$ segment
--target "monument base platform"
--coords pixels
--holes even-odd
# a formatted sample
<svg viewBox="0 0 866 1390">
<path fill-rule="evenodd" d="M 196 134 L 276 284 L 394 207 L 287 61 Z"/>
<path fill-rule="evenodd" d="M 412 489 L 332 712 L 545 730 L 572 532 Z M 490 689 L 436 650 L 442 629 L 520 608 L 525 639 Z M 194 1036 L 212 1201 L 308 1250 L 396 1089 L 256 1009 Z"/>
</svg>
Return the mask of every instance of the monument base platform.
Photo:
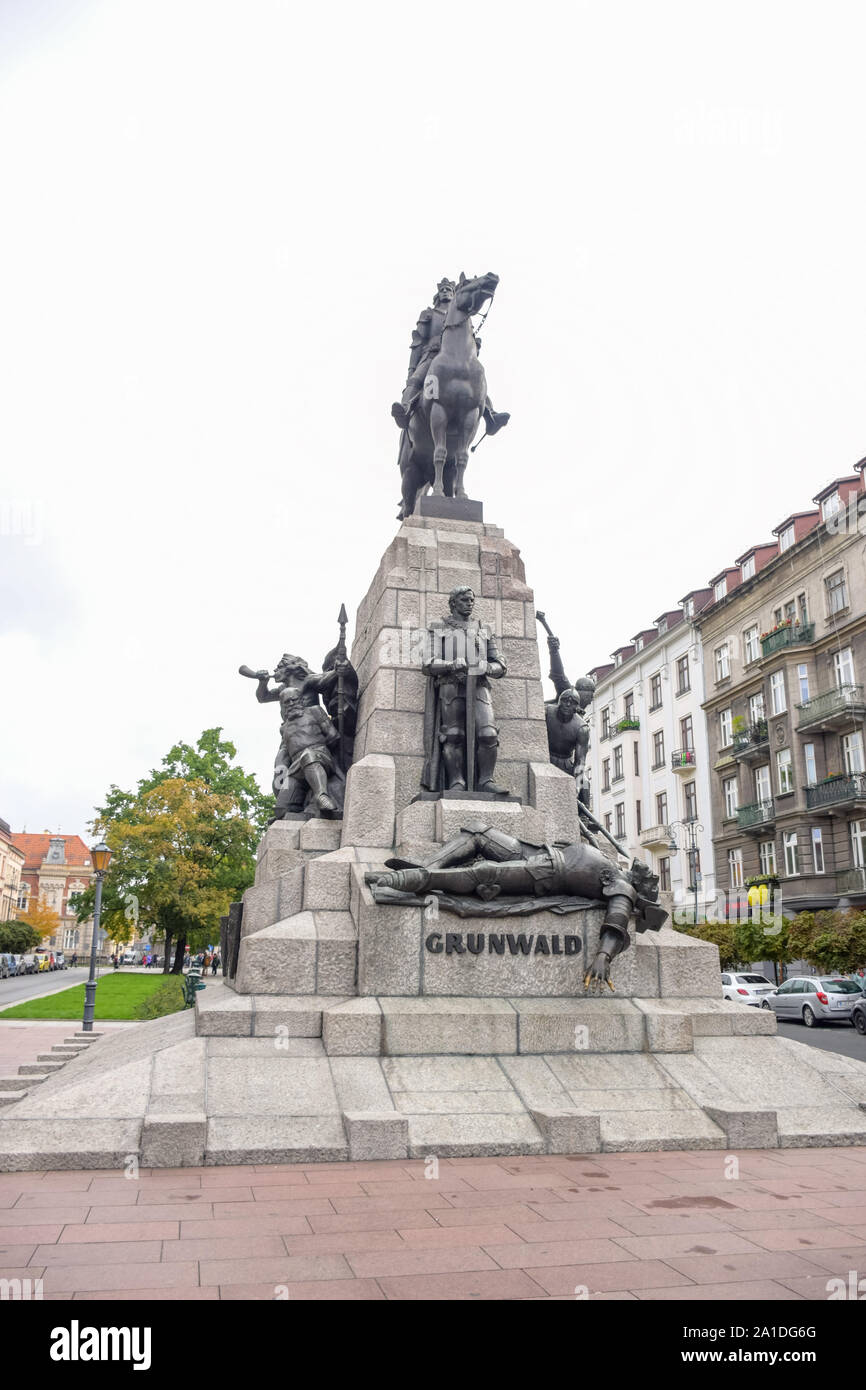
<svg viewBox="0 0 866 1390">
<path fill-rule="evenodd" d="M 199 995 L 198 1024 L 192 1011 L 145 1023 L 95 1042 L 5 1110 L 0 1127 L 0 1171 L 123 1167 L 133 1155 L 145 1167 L 500 1155 L 841 1146 L 866 1143 L 866 1066 L 771 1034 L 776 1019 L 756 1009 L 707 999 L 616 1000 L 352 998 L 240 996 L 216 982 Z"/>
</svg>

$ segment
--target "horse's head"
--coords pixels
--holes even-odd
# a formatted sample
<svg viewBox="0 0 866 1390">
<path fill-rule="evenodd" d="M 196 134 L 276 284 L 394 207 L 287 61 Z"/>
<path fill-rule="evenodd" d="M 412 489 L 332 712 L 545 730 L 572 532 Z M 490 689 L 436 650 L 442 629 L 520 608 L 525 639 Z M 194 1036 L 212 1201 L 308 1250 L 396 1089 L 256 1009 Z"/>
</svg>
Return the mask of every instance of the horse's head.
<svg viewBox="0 0 866 1390">
<path fill-rule="evenodd" d="M 499 277 L 491 272 L 469 279 L 461 272 L 453 302 L 456 309 L 469 316 L 479 313 L 485 302 L 492 297 L 499 283 Z"/>
</svg>

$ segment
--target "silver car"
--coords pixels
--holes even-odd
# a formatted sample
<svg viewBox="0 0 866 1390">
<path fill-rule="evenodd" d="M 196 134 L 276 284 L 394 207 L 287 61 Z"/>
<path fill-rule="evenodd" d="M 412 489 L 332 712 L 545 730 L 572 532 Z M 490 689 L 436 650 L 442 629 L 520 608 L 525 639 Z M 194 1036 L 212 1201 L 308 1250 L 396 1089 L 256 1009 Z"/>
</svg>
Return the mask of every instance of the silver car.
<svg viewBox="0 0 866 1390">
<path fill-rule="evenodd" d="M 721 975 L 724 1000 L 758 1006 L 764 997 L 769 995 L 777 988 L 768 978 L 761 974 L 753 972 L 726 972 Z"/>
<path fill-rule="evenodd" d="M 761 1001 L 761 1007 L 773 1009 L 780 1019 L 800 1020 L 808 1027 L 813 1027 L 825 1022 L 840 1021 L 850 1022 L 854 1005 L 864 994 L 853 981 L 837 977 L 792 977 Z"/>
</svg>

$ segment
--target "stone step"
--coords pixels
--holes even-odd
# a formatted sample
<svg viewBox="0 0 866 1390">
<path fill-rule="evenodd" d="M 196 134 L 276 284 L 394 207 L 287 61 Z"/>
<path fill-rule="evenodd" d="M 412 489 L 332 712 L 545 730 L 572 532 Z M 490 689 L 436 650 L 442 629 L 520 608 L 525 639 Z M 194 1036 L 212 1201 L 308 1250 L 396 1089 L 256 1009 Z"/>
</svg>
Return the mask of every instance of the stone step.
<svg viewBox="0 0 866 1390">
<path fill-rule="evenodd" d="M 14 1077 L 0 1077 L 0 1094 L 6 1091 L 12 1091 L 20 1089 L 23 1084 L 19 1076 Z M 39 1084 L 46 1079 L 44 1075 L 30 1075 L 26 1083 L 28 1088 Z"/>
<path fill-rule="evenodd" d="M 51 1052 L 59 1057 L 73 1057 L 87 1051 L 87 1046 L 83 1044 L 56 1044 L 52 1046 Z"/>
<path fill-rule="evenodd" d="M 207 1165 L 220 1165 L 346 1161 L 349 1156 L 349 1148 L 341 1116 L 332 1115 L 295 1116 L 265 1115 L 234 1117 L 214 1117 L 208 1120 L 205 1159 Z"/>
<path fill-rule="evenodd" d="M 95 1031 L 89 1032 L 79 1031 L 74 1034 L 73 1039 L 64 1039 L 64 1041 L 69 1041 L 89 1043 L 94 1042 L 107 1035 L 101 1032 Z"/>
<path fill-rule="evenodd" d="M 238 994 L 225 983 L 217 983 L 196 996 L 195 1016 L 196 1034 L 202 1037 L 256 1037 L 321 1038 L 323 1010 L 345 1002 L 345 996 L 302 995 L 298 996 Z"/>
<path fill-rule="evenodd" d="M 60 1070 L 66 1064 L 53 1058 L 47 1061 L 40 1061 L 19 1066 L 19 1075 L 50 1075 Z"/>
<path fill-rule="evenodd" d="M 10 1106 L 27 1097 L 29 1093 L 27 1089 L 22 1088 L 15 1090 L 7 1090 L 0 1092 L 0 1107 Z"/>
<path fill-rule="evenodd" d="M 345 903 L 345 910 L 305 910 L 245 937 L 241 943 L 236 983 L 239 993 L 298 996 L 306 993 L 344 997 L 355 992 L 357 977 L 358 938 L 356 925 L 349 910 L 349 871 L 354 863 L 354 852 L 348 851 L 352 858 L 334 863 L 334 856 L 324 857 L 315 862 L 320 875 L 314 879 L 316 901 L 327 901 L 333 879 L 333 901 Z"/>
<path fill-rule="evenodd" d="M 71 1055 L 76 1054 L 70 1054 L 66 1056 L 58 1056 L 53 1050 L 49 1053 L 37 1054 L 37 1062 L 43 1063 L 46 1062 L 59 1062 L 63 1064 L 69 1060 Z"/>
</svg>

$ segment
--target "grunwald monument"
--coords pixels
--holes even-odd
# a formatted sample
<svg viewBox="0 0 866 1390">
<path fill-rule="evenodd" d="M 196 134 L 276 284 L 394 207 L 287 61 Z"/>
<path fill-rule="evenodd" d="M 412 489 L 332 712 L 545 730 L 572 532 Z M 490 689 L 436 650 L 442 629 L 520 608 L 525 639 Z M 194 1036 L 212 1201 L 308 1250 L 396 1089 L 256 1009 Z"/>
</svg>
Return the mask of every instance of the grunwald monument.
<svg viewBox="0 0 866 1390">
<path fill-rule="evenodd" d="M 134 1154 L 144 1166 L 648 1150 L 810 1146 L 866 1142 L 866 1082 L 862 1065 L 777 1038 L 774 1013 L 722 1001 L 717 949 L 671 929 L 648 867 L 628 860 L 592 818 L 583 784 L 591 680 L 570 681 L 543 613 L 538 615 L 518 548 L 466 493 L 466 469 L 480 427 L 493 436 L 509 422 L 492 404 L 472 322 L 497 290 L 496 275 L 441 281 L 413 333 L 407 385 L 391 410 L 399 430 L 399 525 L 358 606 L 351 652 L 343 636 L 316 672 L 302 656 L 285 653 L 273 672 L 242 667 L 261 703 L 279 706 L 273 818 L 259 846 L 255 883 L 222 922 L 224 981 L 209 982 L 192 1010 L 104 1037 L 2 1110 L 0 1168 L 120 1167 Z M 554 696 L 544 699 L 536 623 L 547 628 Z"/>
</svg>

